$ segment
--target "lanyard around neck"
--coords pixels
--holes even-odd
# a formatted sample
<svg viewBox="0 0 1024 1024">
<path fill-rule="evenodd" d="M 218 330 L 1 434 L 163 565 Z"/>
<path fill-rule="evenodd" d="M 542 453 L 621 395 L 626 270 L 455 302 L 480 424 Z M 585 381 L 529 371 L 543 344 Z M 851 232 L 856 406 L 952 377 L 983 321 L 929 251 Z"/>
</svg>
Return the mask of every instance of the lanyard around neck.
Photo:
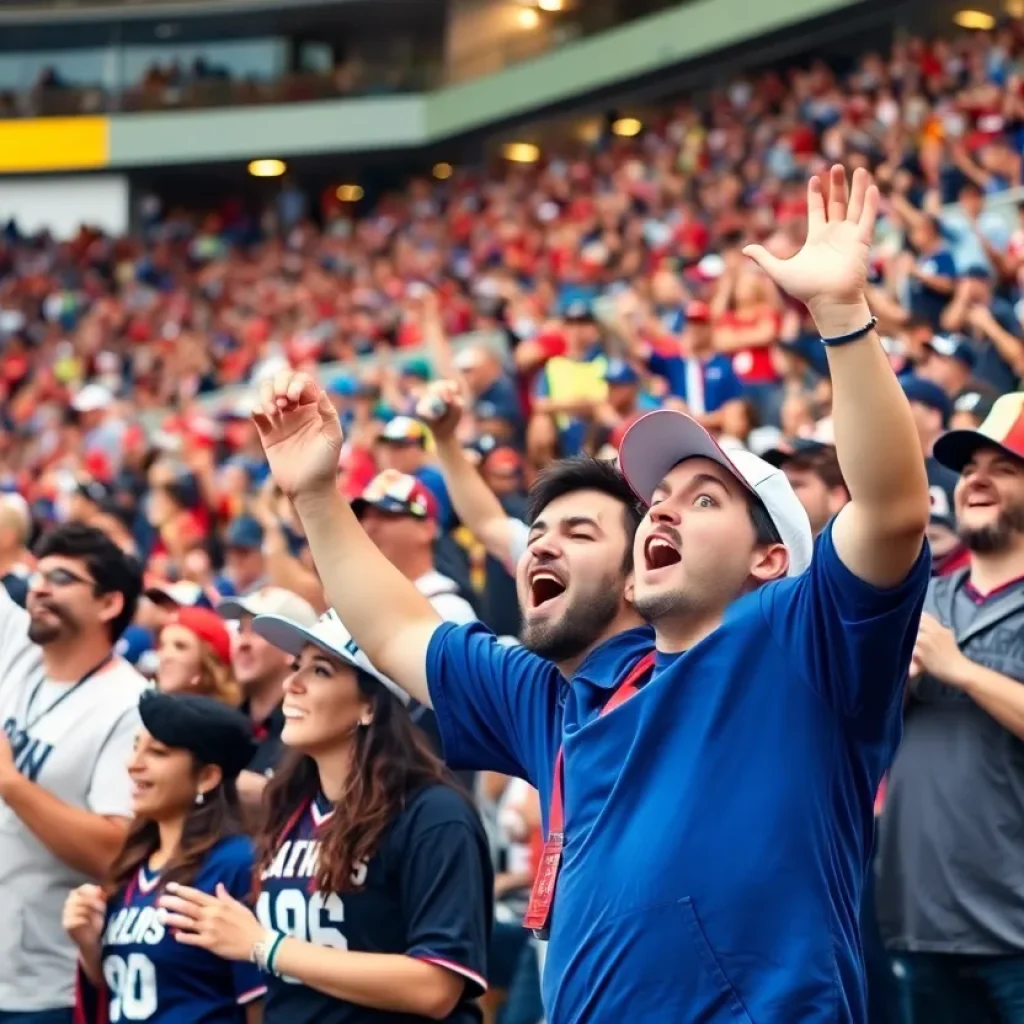
<svg viewBox="0 0 1024 1024">
<path fill-rule="evenodd" d="M 49 705 L 33 716 L 33 710 L 44 680 L 37 682 L 26 703 L 24 719 L 21 729 L 26 735 L 31 728 L 52 712 L 87 682 L 96 675 L 111 662 L 114 654 L 108 653 L 103 659 L 84 674 L 80 679 L 65 690 Z"/>
</svg>

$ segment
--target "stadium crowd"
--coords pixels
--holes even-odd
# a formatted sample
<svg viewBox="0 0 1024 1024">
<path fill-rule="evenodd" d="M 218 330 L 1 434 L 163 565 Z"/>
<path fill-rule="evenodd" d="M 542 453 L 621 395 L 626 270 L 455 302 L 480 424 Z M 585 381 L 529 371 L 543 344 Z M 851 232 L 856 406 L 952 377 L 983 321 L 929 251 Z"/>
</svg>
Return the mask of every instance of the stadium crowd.
<svg viewBox="0 0 1024 1024">
<path fill-rule="evenodd" d="M 1 612 L 0 702 L 18 773 L 32 781 L 60 768 L 55 795 L 103 821 L 130 815 L 122 764 L 132 754 L 135 784 L 154 785 L 154 759 L 182 747 L 237 781 L 240 814 L 253 815 L 282 760 L 282 689 L 313 703 L 300 677 L 357 672 L 371 723 L 398 688 L 345 652 L 295 509 L 272 479 L 253 418 L 253 390 L 286 366 L 321 376 L 346 431 L 338 478 L 375 545 L 447 622 L 481 621 L 512 645 L 521 627 L 513 567 L 527 542 L 527 489 L 554 460 L 582 453 L 613 460 L 629 426 L 659 407 L 688 413 L 730 450 L 743 446 L 785 472 L 818 536 L 850 498 L 834 449 L 829 368 L 811 316 L 740 250 L 755 241 L 782 259 L 797 252 L 807 232 L 806 179 L 835 163 L 871 169 L 882 193 L 867 293 L 888 357 L 912 408 L 930 484 L 933 583 L 912 665 L 903 744 L 878 799 L 877 892 L 865 898 L 863 928 L 873 1024 L 1024 1021 L 1024 884 L 1015 854 L 1024 786 L 1022 708 L 963 679 L 966 658 L 1001 677 L 1024 682 L 1018 639 L 1024 600 L 1024 403 L 1024 223 L 992 201 L 1024 183 L 1024 24 L 1012 21 L 993 32 L 900 41 L 888 55 L 868 54 L 841 77 L 823 64 L 745 76 L 725 90 L 666 109 L 633 139 L 612 134 L 540 160 L 417 180 L 357 212 L 330 192 L 313 198 L 289 181 L 272 206 L 255 214 L 234 203 L 199 214 L 148 201 L 140 235 L 113 239 L 86 228 L 71 242 L 22 237 L 12 222 L 0 242 L 0 574 L 13 604 Z M 462 773 L 485 820 L 488 850 L 431 851 L 424 865 L 404 863 L 438 816 L 460 816 L 447 791 L 398 828 L 403 896 L 445 913 L 447 946 L 426 946 L 406 984 L 426 994 L 420 1002 L 387 1002 L 385 983 L 340 989 L 332 998 L 417 1016 L 467 1020 L 487 978 L 505 1001 L 495 1012 L 505 1024 L 540 1021 L 539 943 L 520 927 L 543 840 L 539 794 L 518 778 Z M 48 832 L 0 755 L 1 843 L 13 843 L 0 871 L 0 893 L 44 923 L 0 957 L 0 1023 L 58 1007 L 72 994 L 74 954 L 60 927 L 61 905 L 77 878 L 99 879 L 117 833 L 73 817 Z M 153 702 L 143 718 L 153 750 L 135 748 L 131 709 L 151 681 L 161 693 L 192 693 L 245 712 L 258 744 L 235 757 L 236 720 L 209 713 L 209 733 Z M 80 687 L 94 675 L 101 684 L 75 747 L 52 751 L 28 735 L 41 716 L 61 721 L 60 680 Z M 439 725 L 428 706 L 402 699 L 425 744 L 390 725 L 415 751 L 406 769 L 441 791 Z M 321 780 L 288 773 L 317 827 L 330 816 L 327 759 L 311 724 L 292 723 Z M 277 815 L 256 856 L 279 904 L 273 842 L 307 826 Z M 244 904 L 235 843 L 204 872 Z M 93 894 L 90 890 L 67 923 L 87 962 Z M 155 886 L 139 848 L 118 862 L 118 881 Z M 423 872 L 450 866 L 463 893 L 431 894 Z M 122 928 L 119 969 L 128 970 L 140 939 Z M 257 974 L 234 979 L 240 1001 L 263 995 Z M 957 514 L 996 507 L 998 521 L 966 527 Z M 991 448 L 979 454 L 955 432 L 981 429 Z M 16 946 L 45 949 L 43 980 Z M 437 415 L 442 398 L 466 407 L 457 425 Z M 41 847 L 54 867 L 24 885 Z M 230 839 L 231 806 L 207 826 Z M 385 929 L 372 936 L 383 950 L 397 939 Z M 315 877 L 338 882 L 336 862 Z M 446 988 L 454 963 L 460 990 Z"/>
</svg>

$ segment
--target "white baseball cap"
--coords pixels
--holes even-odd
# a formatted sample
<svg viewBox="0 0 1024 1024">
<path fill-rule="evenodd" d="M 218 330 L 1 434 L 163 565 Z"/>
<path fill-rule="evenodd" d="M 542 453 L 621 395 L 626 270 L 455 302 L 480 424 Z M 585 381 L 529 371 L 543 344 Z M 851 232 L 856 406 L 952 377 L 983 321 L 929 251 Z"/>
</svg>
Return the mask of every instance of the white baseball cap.
<svg viewBox="0 0 1024 1024">
<path fill-rule="evenodd" d="M 280 615 L 259 615 L 254 618 L 252 626 L 254 631 L 274 646 L 293 656 L 298 656 L 305 646 L 313 645 L 332 657 L 336 658 L 366 673 L 381 683 L 406 706 L 410 700 L 409 695 L 395 683 L 376 669 L 367 657 L 357 646 L 335 611 L 331 609 L 310 627 Z"/>
<path fill-rule="evenodd" d="M 90 382 L 80 389 L 71 400 L 71 406 L 75 412 L 84 413 L 99 411 L 107 408 L 114 402 L 114 396 L 108 388 L 100 384 Z"/>
<path fill-rule="evenodd" d="M 626 432 L 619 450 L 619 466 L 628 483 L 641 500 L 650 505 L 653 493 L 671 469 L 688 458 L 701 457 L 715 462 L 734 475 L 764 506 L 789 554 L 788 576 L 798 576 L 809 566 L 813 550 L 813 537 L 807 514 L 784 473 L 749 451 L 738 449 L 727 452 L 691 417 L 677 411 L 664 409 L 650 412 L 634 422 Z"/>
<path fill-rule="evenodd" d="M 266 586 L 241 596 L 228 598 L 217 604 L 216 611 L 221 617 L 228 620 L 236 620 L 245 615 L 252 616 L 276 615 L 293 621 L 302 626 L 311 627 L 317 623 L 319 616 L 313 607 L 302 597 L 285 588 L 273 586 Z"/>
</svg>

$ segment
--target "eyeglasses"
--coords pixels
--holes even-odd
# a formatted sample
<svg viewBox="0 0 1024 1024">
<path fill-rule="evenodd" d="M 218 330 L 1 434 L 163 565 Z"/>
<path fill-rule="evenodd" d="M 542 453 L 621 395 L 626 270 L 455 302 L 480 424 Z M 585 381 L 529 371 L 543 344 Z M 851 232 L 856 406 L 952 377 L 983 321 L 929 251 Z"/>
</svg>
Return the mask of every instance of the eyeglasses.
<svg viewBox="0 0 1024 1024">
<path fill-rule="evenodd" d="M 95 585 L 94 581 L 77 575 L 66 569 L 59 567 L 44 571 L 37 571 L 31 574 L 28 580 L 30 588 L 37 589 L 41 584 L 53 588 L 62 588 L 76 584 L 83 584 L 91 587 Z"/>
</svg>

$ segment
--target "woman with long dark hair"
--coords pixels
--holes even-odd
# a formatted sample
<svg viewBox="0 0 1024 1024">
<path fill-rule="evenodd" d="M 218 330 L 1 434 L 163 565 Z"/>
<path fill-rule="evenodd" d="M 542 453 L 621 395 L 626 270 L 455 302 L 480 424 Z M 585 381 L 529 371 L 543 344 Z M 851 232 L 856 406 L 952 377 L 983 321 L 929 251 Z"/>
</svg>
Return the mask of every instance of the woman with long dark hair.
<svg viewBox="0 0 1024 1024">
<path fill-rule="evenodd" d="M 475 1000 L 485 990 L 485 957 L 491 925 L 493 879 L 486 836 L 471 801 L 454 784 L 408 716 L 404 694 L 370 665 L 332 612 L 311 630 L 278 616 L 256 616 L 252 629 L 297 659 L 284 687 L 282 741 L 292 752 L 268 786 L 265 797 L 267 814 L 259 839 L 260 889 L 255 916 L 242 902 L 175 884 L 161 900 L 180 941 L 237 961 L 253 960 L 269 975 L 265 1024 L 336 1024 L 441 1020 L 464 1024 L 481 1019 Z"/>
<path fill-rule="evenodd" d="M 65 903 L 63 925 L 80 950 L 80 980 L 76 1023 L 152 1022 L 156 1024 L 251 1024 L 260 1020 L 260 1001 L 266 989 L 261 975 L 252 964 L 232 964 L 201 949 L 188 949 L 175 941 L 156 902 L 162 890 L 170 884 L 182 884 L 210 894 L 227 891 L 245 899 L 251 891 L 254 863 L 253 845 L 243 833 L 235 780 L 255 749 L 247 716 L 209 697 L 144 693 L 139 706 L 143 725 L 127 769 L 133 781 L 133 822 L 105 886 L 85 885 L 73 891 Z"/>
</svg>

